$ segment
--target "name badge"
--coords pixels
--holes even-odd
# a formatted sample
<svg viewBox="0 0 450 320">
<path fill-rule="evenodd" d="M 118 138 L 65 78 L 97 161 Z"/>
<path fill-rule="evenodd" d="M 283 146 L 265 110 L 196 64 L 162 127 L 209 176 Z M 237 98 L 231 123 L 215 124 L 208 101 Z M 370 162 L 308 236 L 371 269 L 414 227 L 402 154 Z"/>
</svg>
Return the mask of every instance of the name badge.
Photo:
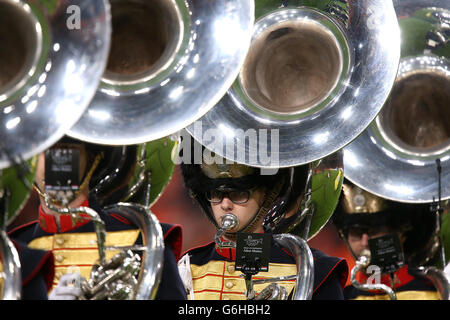
<svg viewBox="0 0 450 320">
<path fill-rule="evenodd" d="M 256 274 L 261 271 L 267 272 L 268 270 L 270 255 L 270 245 L 271 239 L 270 234 L 258 233 L 237 233 L 236 250 L 236 256 L 235 269 L 241 271 L 246 274 Z"/>
<path fill-rule="evenodd" d="M 398 235 L 396 234 L 390 234 L 381 237 L 370 239 L 368 241 L 369 248 L 371 252 L 371 264 L 379 266 L 381 268 L 381 272 L 386 273 L 393 273 L 404 265 L 404 256 Z"/>
</svg>

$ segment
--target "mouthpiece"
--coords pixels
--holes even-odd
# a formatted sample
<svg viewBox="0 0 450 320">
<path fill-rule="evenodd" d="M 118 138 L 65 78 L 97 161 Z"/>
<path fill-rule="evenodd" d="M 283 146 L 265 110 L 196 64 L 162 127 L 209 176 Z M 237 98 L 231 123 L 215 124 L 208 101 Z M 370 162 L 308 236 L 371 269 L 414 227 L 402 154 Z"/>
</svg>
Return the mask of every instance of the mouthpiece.
<svg viewBox="0 0 450 320">
<path fill-rule="evenodd" d="M 234 214 L 228 213 L 223 216 L 221 222 L 221 229 L 227 230 L 235 228 L 239 223 L 238 219 Z"/>
<path fill-rule="evenodd" d="M 221 226 L 218 230 L 215 236 L 215 241 L 218 247 L 221 248 L 235 248 L 236 246 L 235 242 L 231 241 L 222 241 L 221 238 L 226 231 L 234 228 L 238 226 L 239 222 L 238 218 L 233 214 L 229 213 L 223 216 L 221 220 Z"/>
<path fill-rule="evenodd" d="M 362 251 L 361 254 L 356 263 L 362 267 L 362 268 L 366 268 L 370 263 L 371 257 L 371 252 L 368 250 L 366 249 Z"/>
</svg>

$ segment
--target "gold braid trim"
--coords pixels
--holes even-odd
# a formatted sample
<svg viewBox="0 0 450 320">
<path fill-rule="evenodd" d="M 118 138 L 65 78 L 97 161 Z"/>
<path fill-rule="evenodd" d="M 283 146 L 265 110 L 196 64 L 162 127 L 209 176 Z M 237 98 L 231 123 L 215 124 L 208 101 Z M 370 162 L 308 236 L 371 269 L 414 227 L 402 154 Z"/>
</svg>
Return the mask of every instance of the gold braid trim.
<svg viewBox="0 0 450 320">
<path fill-rule="evenodd" d="M 79 193 L 86 187 L 90 180 L 94 172 L 98 166 L 100 162 L 103 158 L 104 156 L 104 152 L 102 152 L 96 156 L 94 160 L 93 164 L 87 174 L 85 178 L 81 184 L 79 190 L 75 193 L 77 197 Z"/>
</svg>

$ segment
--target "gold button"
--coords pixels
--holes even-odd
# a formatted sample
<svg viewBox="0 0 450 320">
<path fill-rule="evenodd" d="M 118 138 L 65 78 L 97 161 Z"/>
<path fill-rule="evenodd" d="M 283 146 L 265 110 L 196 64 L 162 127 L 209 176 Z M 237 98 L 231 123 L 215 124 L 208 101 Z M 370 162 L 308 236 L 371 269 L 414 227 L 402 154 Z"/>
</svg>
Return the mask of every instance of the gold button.
<svg viewBox="0 0 450 320">
<path fill-rule="evenodd" d="M 229 265 L 227 268 L 228 272 L 232 274 L 233 272 L 234 274 L 235 269 L 236 268 L 232 265 Z"/>
<path fill-rule="evenodd" d="M 231 289 L 234 285 L 235 284 L 231 281 L 227 281 L 225 284 L 226 288 Z"/>
<path fill-rule="evenodd" d="M 60 237 L 56 239 L 56 243 L 60 246 L 64 244 L 65 240 L 64 238 Z"/>
<path fill-rule="evenodd" d="M 56 272 L 55 274 L 55 278 L 58 279 L 64 274 L 61 272 Z"/>
<path fill-rule="evenodd" d="M 65 257 L 61 254 L 56 254 L 55 256 L 55 260 L 58 262 L 60 262 L 64 261 Z"/>
</svg>

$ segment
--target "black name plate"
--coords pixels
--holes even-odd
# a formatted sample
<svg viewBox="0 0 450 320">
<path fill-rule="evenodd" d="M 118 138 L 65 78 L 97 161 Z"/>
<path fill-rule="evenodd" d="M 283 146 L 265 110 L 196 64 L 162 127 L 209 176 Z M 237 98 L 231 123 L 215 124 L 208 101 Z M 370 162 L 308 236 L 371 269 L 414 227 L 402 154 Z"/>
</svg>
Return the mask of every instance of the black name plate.
<svg viewBox="0 0 450 320">
<path fill-rule="evenodd" d="M 255 274 L 261 271 L 266 272 L 268 271 L 270 255 L 270 246 L 271 238 L 269 234 L 259 233 L 237 233 L 236 252 L 236 258 L 235 269 L 241 271 L 246 274 Z"/>
<path fill-rule="evenodd" d="M 369 246 L 371 253 L 371 264 L 379 266 L 381 268 L 381 272 L 386 273 L 393 273 L 404 265 L 404 256 L 398 235 L 396 234 L 390 234 L 381 237 L 370 239 L 368 241 Z"/>
</svg>

